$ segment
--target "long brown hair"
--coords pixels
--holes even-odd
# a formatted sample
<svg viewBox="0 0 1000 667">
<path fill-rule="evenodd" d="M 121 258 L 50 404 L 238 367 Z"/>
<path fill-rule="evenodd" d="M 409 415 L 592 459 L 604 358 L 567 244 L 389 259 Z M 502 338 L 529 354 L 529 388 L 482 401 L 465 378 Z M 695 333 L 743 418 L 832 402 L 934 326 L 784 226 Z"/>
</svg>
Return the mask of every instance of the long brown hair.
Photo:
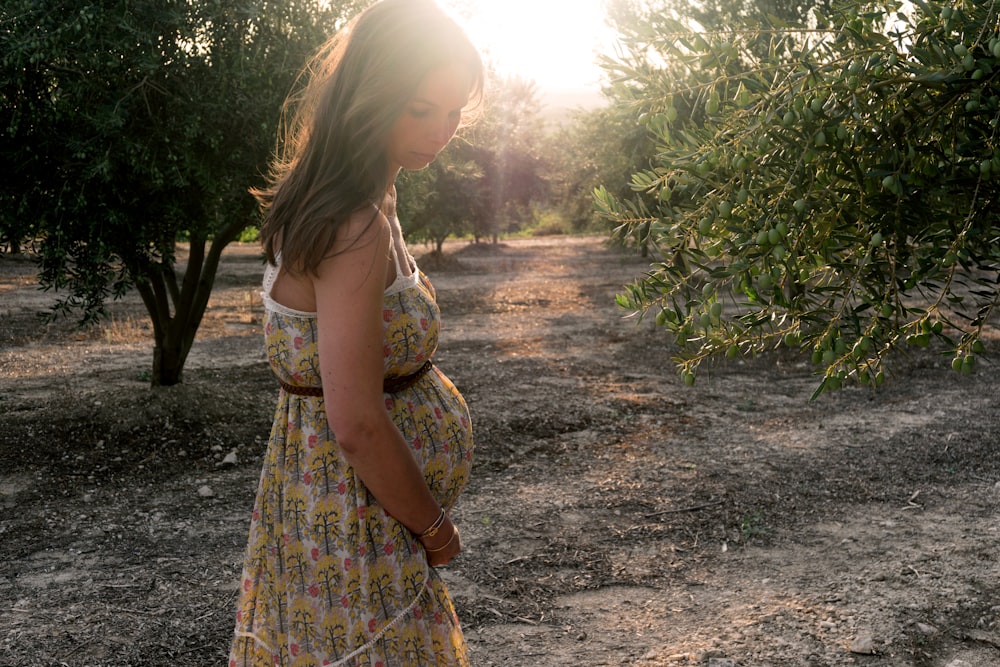
<svg viewBox="0 0 1000 667">
<path fill-rule="evenodd" d="M 353 214 L 367 208 L 378 209 L 390 185 L 386 149 L 387 135 L 427 73 L 441 66 L 456 62 L 468 68 L 473 84 L 470 106 L 477 106 L 483 98 L 484 72 L 480 56 L 462 29 L 431 0 L 382 0 L 364 10 L 323 46 L 303 73 L 305 84 L 300 93 L 286 100 L 284 137 L 279 154 L 271 166 L 270 185 L 254 192 L 265 214 L 260 235 L 268 261 L 274 263 L 279 242 L 284 266 L 296 273 L 313 273 L 332 248 L 338 228 Z"/>
</svg>

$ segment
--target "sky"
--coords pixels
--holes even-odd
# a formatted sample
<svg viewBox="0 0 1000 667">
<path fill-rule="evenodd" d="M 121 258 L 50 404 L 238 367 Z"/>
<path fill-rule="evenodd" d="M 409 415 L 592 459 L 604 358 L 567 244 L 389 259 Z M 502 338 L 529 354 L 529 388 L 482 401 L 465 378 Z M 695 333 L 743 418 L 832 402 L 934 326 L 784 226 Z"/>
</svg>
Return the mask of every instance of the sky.
<svg viewBox="0 0 1000 667">
<path fill-rule="evenodd" d="M 516 75 L 536 81 L 540 90 L 547 92 L 585 90 L 598 91 L 602 72 L 595 62 L 595 52 L 611 52 L 615 37 L 606 24 L 602 0 L 442 0 L 441 4 L 454 13 L 487 59 L 493 62 L 498 72 L 503 75 Z"/>
</svg>

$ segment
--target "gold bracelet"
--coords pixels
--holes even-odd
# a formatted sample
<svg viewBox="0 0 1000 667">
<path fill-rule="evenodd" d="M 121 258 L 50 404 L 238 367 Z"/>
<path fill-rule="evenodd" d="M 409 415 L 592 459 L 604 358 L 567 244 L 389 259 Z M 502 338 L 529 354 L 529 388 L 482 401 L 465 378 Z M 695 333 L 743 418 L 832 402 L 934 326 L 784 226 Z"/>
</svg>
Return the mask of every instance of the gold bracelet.
<svg viewBox="0 0 1000 667">
<path fill-rule="evenodd" d="M 438 548 L 433 549 L 425 547 L 425 551 L 428 553 L 435 553 L 443 551 L 448 548 L 458 534 L 458 529 L 453 524 L 453 532 L 451 538 L 442 546 Z"/>
<path fill-rule="evenodd" d="M 435 536 L 444 522 L 446 517 L 445 510 L 442 508 L 440 513 L 436 520 L 432 523 L 430 527 L 418 534 L 419 538 L 431 537 Z"/>
</svg>

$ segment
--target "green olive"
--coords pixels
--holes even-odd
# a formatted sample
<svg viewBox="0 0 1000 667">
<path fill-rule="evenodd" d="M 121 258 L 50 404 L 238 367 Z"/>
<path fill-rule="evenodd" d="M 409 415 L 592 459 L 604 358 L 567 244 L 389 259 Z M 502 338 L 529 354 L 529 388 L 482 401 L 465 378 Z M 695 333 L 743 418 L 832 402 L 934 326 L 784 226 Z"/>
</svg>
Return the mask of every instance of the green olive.
<svg viewBox="0 0 1000 667">
<path fill-rule="evenodd" d="M 975 357 L 970 355 L 963 358 L 961 372 L 966 375 L 970 374 L 974 371 L 975 367 Z"/>
</svg>

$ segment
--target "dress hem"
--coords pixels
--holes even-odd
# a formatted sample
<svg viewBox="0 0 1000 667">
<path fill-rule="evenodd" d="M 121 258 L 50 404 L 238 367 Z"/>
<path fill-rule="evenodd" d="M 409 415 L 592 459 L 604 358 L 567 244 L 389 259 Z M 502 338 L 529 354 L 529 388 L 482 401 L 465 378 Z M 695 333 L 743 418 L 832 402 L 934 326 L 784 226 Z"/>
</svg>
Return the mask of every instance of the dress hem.
<svg viewBox="0 0 1000 667">
<path fill-rule="evenodd" d="M 368 641 L 348 654 L 331 663 L 325 663 L 329 667 L 340 667 L 370 649 L 391 629 L 401 621 L 403 617 L 412 612 L 430 589 L 429 576 L 428 572 L 421 590 L 407 607 L 400 612 L 384 626 Z M 268 652 L 275 652 L 267 643 L 254 633 L 240 631 L 236 631 L 234 636 L 251 639 Z"/>
</svg>

